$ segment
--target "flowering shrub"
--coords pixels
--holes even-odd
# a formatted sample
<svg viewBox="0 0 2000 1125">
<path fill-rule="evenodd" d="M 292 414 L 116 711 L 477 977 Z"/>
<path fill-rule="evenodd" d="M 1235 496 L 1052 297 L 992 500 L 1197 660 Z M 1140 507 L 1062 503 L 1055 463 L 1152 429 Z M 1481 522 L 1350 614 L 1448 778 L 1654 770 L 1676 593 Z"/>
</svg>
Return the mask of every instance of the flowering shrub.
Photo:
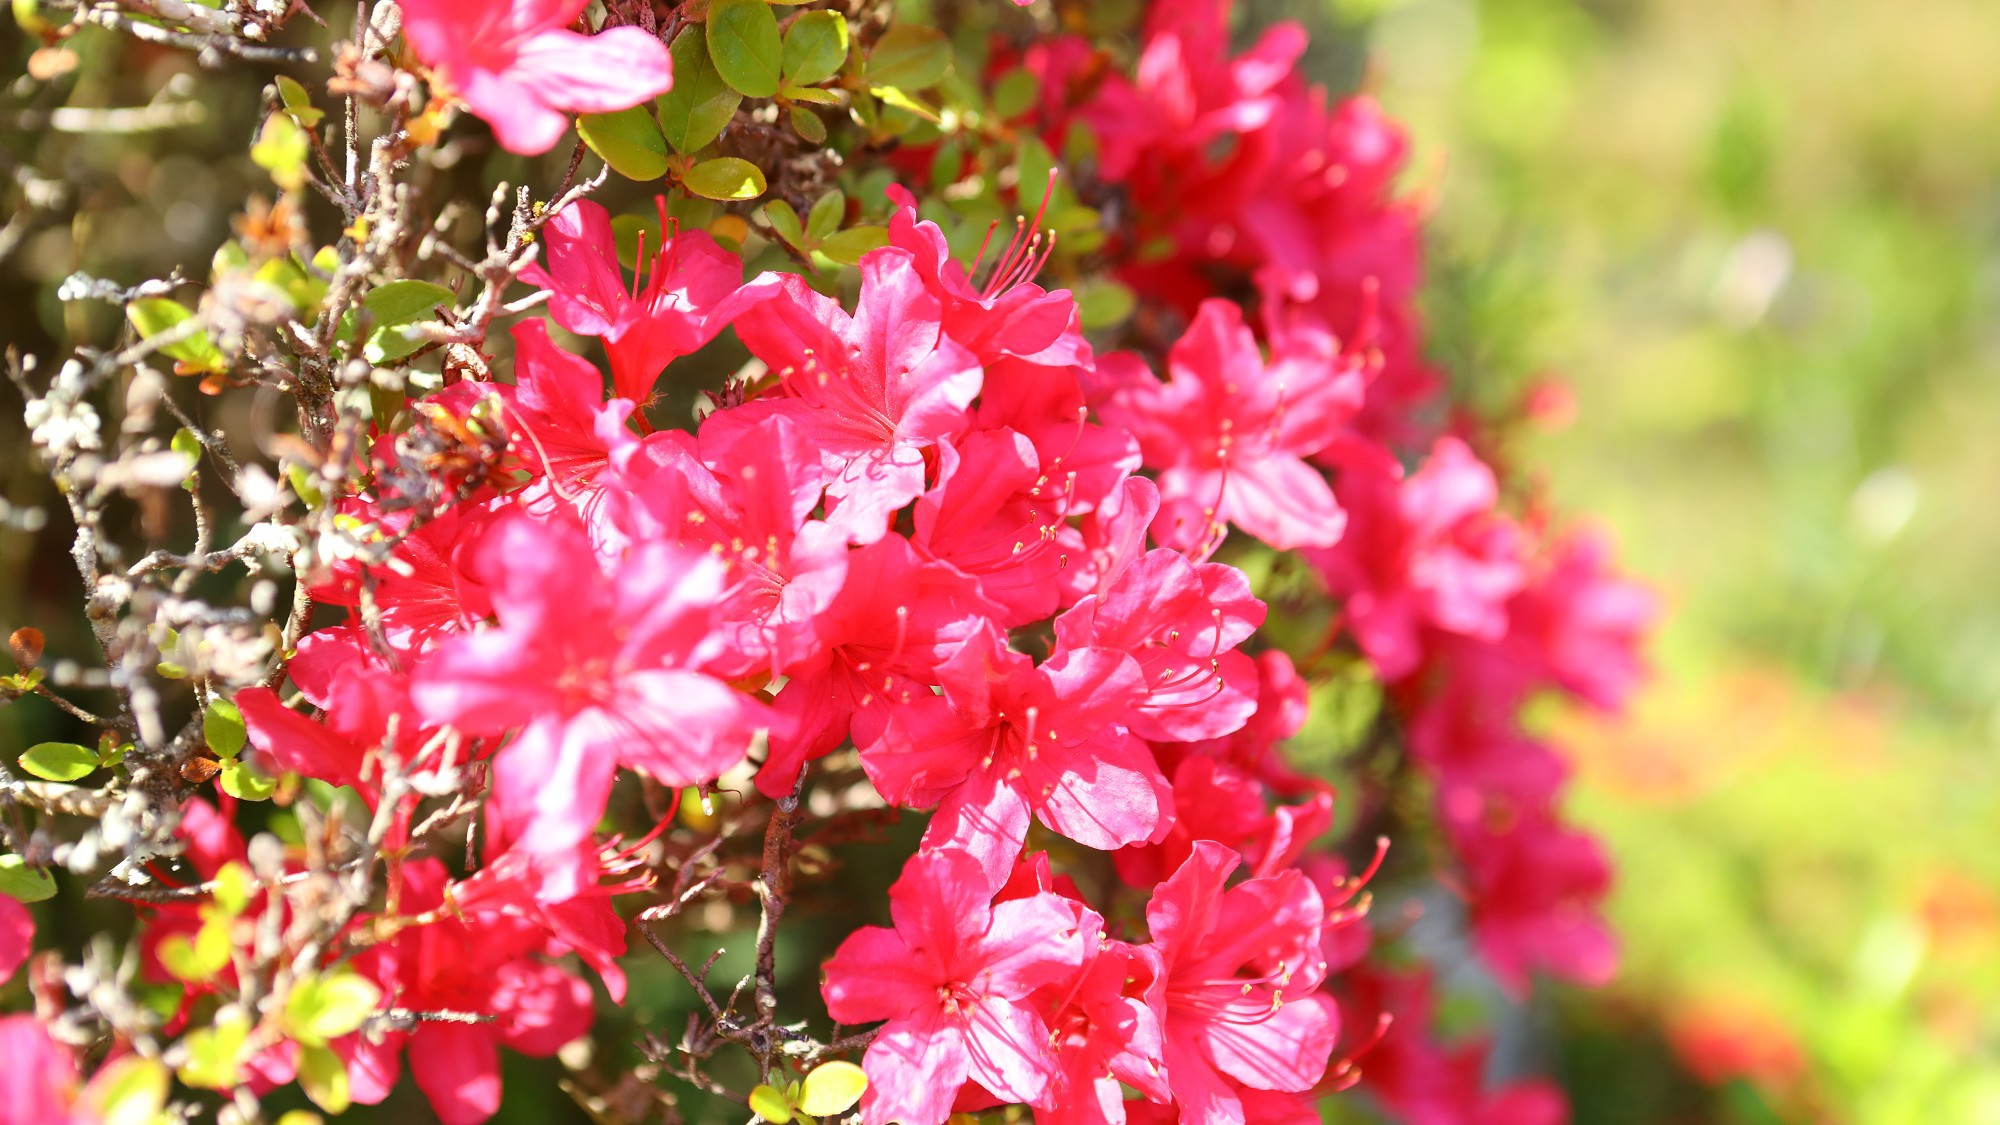
<svg viewBox="0 0 2000 1125">
<path fill-rule="evenodd" d="M 1334 100 L 1296 73 L 1304 33 L 1288 25 L 1231 54 L 1226 3 L 1161 0 L 1134 25 L 1089 6 L 938 5 L 935 26 L 879 3 L 408 0 L 368 4 L 318 48 L 299 4 L 17 4 L 47 67 L 93 24 L 243 66 L 278 65 L 252 152 L 279 200 L 248 204 L 205 282 L 73 280 L 68 298 L 122 305 L 130 331 L 59 363 L 12 357 L 36 451 L 68 501 L 100 672 L 44 660 L 42 623 L 19 623 L 6 697 L 58 706 L 95 737 L 24 747 L 8 786 L 0 967 L 27 975 L 36 1013 L 3 1026 L 40 1065 L 0 1120 L 153 1120 L 198 1107 L 257 1122 L 261 1095 L 295 1082 L 327 1114 L 388 1099 L 404 1066 L 441 1121 L 474 1125 L 502 1108 L 501 1054 L 563 1055 L 575 1094 L 600 1121 L 683 1115 L 730 1098 L 768 1122 L 807 1116 L 922 1125 L 1014 1105 L 1047 1122 L 1309 1122 L 1336 1095 L 1410 1122 L 1562 1120 L 1561 1095 L 1542 1082 L 1483 1088 L 1477 1046 L 1437 1046 L 1423 961 L 1376 904 L 1447 886 L 1491 975 L 1519 993 L 1539 974 L 1596 984 L 1614 968 L 1602 850 L 1562 820 L 1564 763 L 1522 716 L 1552 694 L 1616 711 L 1637 684 L 1653 599 L 1615 573 L 1595 532 L 1562 529 L 1496 467 L 1497 427 L 1455 408 L 1422 354 L 1418 204 L 1397 192 L 1404 136 L 1370 100 Z M 633 957 L 666 960 L 701 1006 L 679 1040 L 647 1036 L 644 1064 L 615 1074 L 590 1062 L 595 990 L 622 1002 Z M 52 870 L 137 914 L 130 958 L 104 940 L 70 966 L 35 944 L 28 902 L 53 893 Z M 476 234 L 454 164 L 489 145 L 530 156 L 561 146 L 576 114 L 570 158 L 498 187 Z M 905 858 L 884 899 L 830 912 L 811 886 L 896 840 Z M 732 903 L 755 904 L 754 958 L 739 983 L 712 979 Z M 799 925 L 837 927 L 817 993 L 783 986 Z M 152 547 L 180 490 L 194 509 L 192 548 Z M 235 400 L 261 412 L 262 431 L 199 423 Z M 112 505 L 132 498 L 148 517 L 128 536 Z"/>
</svg>

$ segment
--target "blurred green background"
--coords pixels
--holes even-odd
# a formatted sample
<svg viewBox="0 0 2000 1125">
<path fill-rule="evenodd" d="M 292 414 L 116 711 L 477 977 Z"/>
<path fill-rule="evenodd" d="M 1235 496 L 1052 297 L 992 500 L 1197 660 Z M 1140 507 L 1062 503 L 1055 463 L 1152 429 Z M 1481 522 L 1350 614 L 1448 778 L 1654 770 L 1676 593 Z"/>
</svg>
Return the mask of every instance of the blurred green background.
<svg viewBox="0 0 2000 1125">
<path fill-rule="evenodd" d="M 2000 1122 L 2000 5 L 1977 0 L 1320 0 L 1250 4 L 1248 22 L 1292 16 L 1316 31 L 1313 67 L 1336 86 L 1356 80 L 1412 127 L 1411 187 L 1434 200 L 1429 301 L 1434 354 L 1469 398 L 1511 409 L 1540 386 L 1514 462 L 1560 515 L 1586 512 L 1610 524 L 1631 568 L 1661 588 L 1671 610 L 1655 650 L 1659 680 L 1629 722 L 1553 732 L 1577 752 L 1577 815 L 1611 842 L 1627 960 L 1619 982 L 1558 998 L 1555 1051 L 1580 1122 Z"/>
</svg>

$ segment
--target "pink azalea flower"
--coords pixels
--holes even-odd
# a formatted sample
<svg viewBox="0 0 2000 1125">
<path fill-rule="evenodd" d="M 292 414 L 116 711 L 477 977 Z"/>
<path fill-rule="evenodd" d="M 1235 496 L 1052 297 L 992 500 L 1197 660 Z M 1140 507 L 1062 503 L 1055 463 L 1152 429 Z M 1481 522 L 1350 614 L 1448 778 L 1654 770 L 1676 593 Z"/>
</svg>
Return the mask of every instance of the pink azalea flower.
<svg viewBox="0 0 2000 1125">
<path fill-rule="evenodd" d="M 0 1054 L 8 1063 L 0 1072 L 0 1125 L 88 1125 L 98 1117 L 79 1104 L 79 1085 L 75 1060 L 70 1050 L 52 1041 L 45 1027 L 31 1014 L 0 1016 Z"/>
<path fill-rule="evenodd" d="M 929 695 L 938 664 L 956 651 L 995 610 L 979 594 L 975 583 L 948 565 L 924 560 L 903 537 L 890 535 L 848 555 L 846 583 L 813 624 L 818 639 L 810 657 L 783 670 L 790 678 L 774 699 L 780 721 L 769 740 L 770 756 L 756 778 L 760 790 L 771 796 L 788 795 L 807 761 L 828 755 L 852 733 L 858 745 L 877 740 L 890 709 Z"/>
<path fill-rule="evenodd" d="M 1130 654 L 1143 672 L 1144 700 L 1123 720 L 1133 733 L 1149 741 L 1172 742 L 1220 738 L 1241 728 L 1255 710 L 1259 678 L 1253 661 L 1235 649 L 1263 623 L 1266 607 L 1251 594 L 1247 577 L 1233 567 L 1211 563 L 1194 564 L 1177 551 L 1161 548 L 1137 556 L 1106 554 L 1098 579 L 1099 591 L 1081 599 L 1053 623 L 1059 649 L 1104 648 Z"/>
<path fill-rule="evenodd" d="M 1508 646 L 1516 659 L 1531 659 L 1546 678 L 1576 697 L 1604 711 L 1619 711 L 1646 674 L 1642 645 L 1660 616 L 1660 601 L 1654 591 L 1612 572 L 1612 544 L 1602 530 L 1586 529 L 1563 538 L 1551 547 L 1533 577 L 1509 604 Z"/>
<path fill-rule="evenodd" d="M 520 733 L 495 754 L 493 799 L 522 834 L 516 846 L 549 862 L 544 896 L 558 899 L 583 883 L 572 861 L 600 818 L 618 765 L 628 765 L 674 788 L 712 779 L 741 759 L 755 730 L 769 724 L 769 710 L 706 672 L 722 646 L 712 624 L 723 590 L 723 567 L 713 558 L 664 543 L 641 543 L 607 573 L 575 524 L 513 516 L 499 523 L 480 545 L 475 569 L 491 591 L 499 624 L 455 639 L 432 654 L 414 673 L 412 696 L 424 719 L 475 734 Z"/>
<path fill-rule="evenodd" d="M 10 979 L 32 953 L 35 929 L 33 916 L 26 905 L 11 897 L 0 893 L 0 983 Z"/>
<path fill-rule="evenodd" d="M 784 277 L 782 293 L 743 312 L 733 325 L 749 350 L 781 376 L 780 398 L 756 400 L 720 414 L 708 424 L 755 428 L 774 414 L 794 420 L 820 453 L 828 475 L 826 518 L 865 544 L 887 532 L 889 516 L 925 491 L 925 449 L 966 427 L 968 407 L 979 392 L 983 376 L 975 356 L 943 333 L 941 305 L 922 283 L 909 252 L 891 247 L 873 251 L 862 260 L 858 311 L 852 316 L 794 276 Z"/>
<path fill-rule="evenodd" d="M 1323 475 L 1304 460 L 1333 441 L 1361 402 L 1366 380 L 1360 365 L 1343 360 L 1325 334 L 1292 333 L 1267 365 L 1237 306 L 1224 300 L 1205 301 L 1191 326 L 1169 354 L 1169 380 L 1163 384 L 1144 374 L 1118 389 L 1098 409 L 1103 420 L 1130 430 L 1139 440 L 1147 465 L 1159 470 L 1161 509 L 1152 531 L 1162 544 L 1188 550 L 1213 546 L 1227 522 L 1279 549 L 1330 546 L 1339 541 L 1346 519 Z"/>
<path fill-rule="evenodd" d="M 1315 888 L 1295 869 L 1225 887 L 1238 859 L 1227 847 L 1203 840 L 1177 872 L 1156 888 L 1146 918 L 1165 971 L 1165 1058 L 1174 1098 L 1187 1125 L 1242 1125 L 1246 1120 L 1243 1089 L 1296 1093 L 1311 1089 L 1324 1076 L 1338 1032 L 1338 1013 L 1331 1000 L 1317 993 L 1326 971 L 1319 943 L 1324 906 Z"/>
<path fill-rule="evenodd" d="M 379 797 L 380 763 L 375 759 L 386 744 L 415 778 L 430 776 L 436 763 L 424 757 L 436 729 L 420 721 L 410 704 L 408 675 L 390 668 L 373 652 L 359 624 L 324 629 L 303 638 L 288 673 L 307 701 L 325 713 L 316 721 L 285 706 L 277 692 L 261 687 L 241 689 L 233 699 L 241 712 L 250 742 L 275 769 L 354 789 L 372 808 Z"/>
<path fill-rule="evenodd" d="M 944 561 L 975 580 L 982 595 L 1001 612 L 995 622 L 1009 629 L 1047 618 L 1056 611 L 1063 594 L 1062 576 L 1069 555 L 1082 553 L 1082 538 L 1064 521 L 1063 498 L 1054 492 L 1038 465 L 1036 450 L 1026 437 L 1010 430 L 977 431 L 938 444 L 938 482 L 915 503 L 913 544 L 930 557 Z"/>
<path fill-rule="evenodd" d="M 1127 655 L 1109 649 L 1068 649 L 1041 665 L 1010 649 L 987 625 L 937 670 L 946 694 L 916 696 L 892 710 L 881 738 L 861 747 L 862 765 L 889 802 L 910 807 L 939 806 L 926 831 L 924 847 L 961 847 L 979 860 L 996 886 L 1013 868 L 1033 817 L 1079 843 L 1105 851 L 1150 839 L 1165 829 L 1172 796 L 1149 751 L 1120 723 L 1143 693 L 1140 666 Z"/>
<path fill-rule="evenodd" d="M 1500 639 L 1507 627 L 1507 603 L 1528 578 L 1518 526 L 1495 512 L 1499 491 L 1494 475 L 1461 440 L 1440 438 L 1421 470 L 1402 481 L 1370 468 L 1356 467 L 1343 472 L 1336 490 L 1353 518 L 1346 539 L 1332 548 L 1303 552 L 1321 573 L 1332 595 L 1344 598 L 1348 623 L 1365 654 L 1384 680 L 1401 680 L 1416 670 L 1423 658 L 1424 628 L 1491 641 Z"/>
<path fill-rule="evenodd" d="M 728 577 L 721 613 L 726 652 L 717 665 L 726 676 L 746 676 L 760 669 L 773 674 L 801 665 L 817 653 L 822 638 L 816 620 L 827 611 L 846 579 L 849 549 L 845 533 L 820 520 L 808 518 L 819 504 L 825 478 L 817 455 L 796 425 L 783 418 L 773 418 L 758 432 L 723 425 L 705 428 L 700 439 L 675 430 L 649 436 L 627 470 L 634 486 L 650 502 L 659 526 L 646 532 L 707 552 L 721 561 Z"/>
<path fill-rule="evenodd" d="M 443 1125 L 479 1125 L 499 1110 L 501 1092 L 500 1046 L 534 1057 L 548 1057 L 589 1030 L 593 1018 L 591 992 L 587 983 L 540 957 L 547 946 L 546 934 L 537 925 L 496 914 L 455 915 L 400 931 L 395 940 L 367 948 L 352 961 L 356 969 L 379 984 L 387 1007 L 419 1011 L 447 1011 L 494 1017 L 489 1023 L 418 1021 L 412 1031 L 392 1031 L 375 1041 L 360 1033 L 335 1042 L 334 1047 L 347 1059 L 353 1100 L 366 1105 L 380 1102 L 395 1085 L 400 1058 L 406 1051 L 411 1073 Z M 414 859 L 403 864 L 400 909 L 405 917 L 446 906 L 446 871 L 436 859 Z"/>
<path fill-rule="evenodd" d="M 1353 973 L 1346 980 L 1345 1018 L 1351 1026 L 1374 1026 L 1384 1013 L 1393 1018 L 1391 1033 L 1384 1035 L 1359 1058 L 1360 1081 L 1367 1093 L 1410 1125 L 1567 1125 L 1570 1113 L 1561 1092 L 1545 1081 L 1523 1081 L 1491 1089 L 1486 1082 L 1488 1044 L 1478 1040 L 1451 1045 L 1438 1042 L 1432 1029 L 1435 1003 L 1427 973 L 1396 974 L 1372 970 Z"/>
<path fill-rule="evenodd" d="M 918 852 L 890 891 L 894 928 L 866 927 L 850 935 L 826 964 L 822 990 L 830 1016 L 844 1025 L 886 1021 L 862 1059 L 870 1084 L 861 1104 L 865 1125 L 943 1125 L 961 1086 L 970 1079 L 1007 1102 L 1036 1102 L 1057 1074 L 1046 1024 L 1030 998 L 1040 989 L 1075 976 L 1086 951 L 1075 905 L 1047 893 L 991 905 L 995 886 L 975 859 L 955 849 Z"/>
<path fill-rule="evenodd" d="M 1254 777 L 1234 764 L 1200 756 L 1190 756 L 1182 760 L 1171 778 L 1175 803 L 1172 829 L 1159 844 L 1123 848 L 1113 854 L 1121 881 L 1135 887 L 1151 887 L 1183 864 L 1198 841 L 1219 842 L 1235 850 L 1257 875 L 1273 874 L 1297 862 L 1306 845 L 1332 826 L 1332 792 L 1316 792 L 1302 805 L 1267 808 L 1266 788 Z"/>
<path fill-rule="evenodd" d="M 1090 349 L 1081 332 L 1075 301 L 1068 290 L 1046 291 L 1032 281 L 1053 245 L 1040 231 L 1041 213 L 1032 225 L 1023 224 L 993 264 L 986 281 L 976 288 L 971 281 L 980 263 L 967 270 L 954 260 L 943 232 L 934 222 L 918 219 L 915 198 L 898 184 L 889 186 L 888 195 L 896 206 L 889 223 L 889 245 L 911 252 L 914 269 L 932 296 L 940 302 L 944 332 L 972 352 L 983 366 L 1007 357 L 1018 357 L 1038 366 L 1063 367 L 1090 362 Z"/>
<path fill-rule="evenodd" d="M 589 362 L 557 347 L 549 336 L 546 321 L 531 318 L 514 326 L 516 384 L 460 382 L 426 399 L 460 416 L 468 416 L 477 404 L 495 397 L 508 432 L 510 459 L 531 476 L 531 483 L 508 503 L 543 517 L 567 508 L 581 514 L 595 538 L 610 546 L 619 543 L 618 522 L 629 500 L 627 483 L 616 479 L 616 470 L 638 447 L 639 438 L 626 425 L 634 410 L 632 401 L 618 397 L 606 401 L 602 375 Z"/>
<path fill-rule="evenodd" d="M 664 43 L 636 27 L 617 27 L 589 37 L 568 29 L 588 6 L 587 0 L 403 0 L 404 36 L 447 88 L 490 124 L 503 148 L 528 155 L 549 151 L 568 128 L 570 113 L 606 113 L 637 106 L 671 88 L 671 60 Z"/>
<path fill-rule="evenodd" d="M 602 338 L 610 362 L 613 395 L 644 406 L 651 400 L 658 377 L 673 360 L 690 354 L 712 340 L 744 307 L 775 293 L 775 279 L 744 287 L 742 260 L 722 248 L 705 231 L 689 230 L 662 237 L 662 243 L 626 285 L 608 212 L 595 202 L 580 200 L 559 211 L 544 228 L 547 267 L 532 262 L 520 272 L 521 280 L 550 292 L 550 312 L 559 325 L 576 334 Z"/>
<path fill-rule="evenodd" d="M 493 502 L 451 506 L 412 529 L 414 510 L 388 511 L 358 498 L 342 503 L 342 515 L 379 524 L 384 536 L 401 536 L 389 565 L 369 568 L 351 560 L 338 560 L 311 588 L 312 595 L 319 603 L 359 608 L 364 584 L 370 581 L 385 641 L 397 652 L 419 653 L 433 646 L 442 637 L 469 627 L 491 612 L 482 591 L 464 570 L 464 548 L 479 536 L 499 505 Z"/>
<path fill-rule="evenodd" d="M 1617 968 L 1616 940 L 1600 909 L 1610 889 L 1613 869 L 1597 839 L 1562 824 L 1546 811 L 1502 822 L 1466 825 L 1451 833 L 1473 905 L 1473 928 L 1481 956 L 1510 993 L 1525 996 L 1530 972 L 1543 969 L 1564 979 L 1595 988 L 1609 981 Z"/>
<path fill-rule="evenodd" d="M 1126 1119 L 1121 1083 L 1161 1103 L 1172 1098 L 1163 1061 L 1162 1011 L 1165 981 L 1156 948 L 1104 939 L 1085 942 L 1085 962 L 1074 980 L 1044 989 L 1044 997 L 1054 997 L 1047 1020 L 1058 1073 L 1034 1109 L 1038 1125 L 1121 1125 Z M 1086 922 L 1097 917 L 1085 910 Z"/>
</svg>

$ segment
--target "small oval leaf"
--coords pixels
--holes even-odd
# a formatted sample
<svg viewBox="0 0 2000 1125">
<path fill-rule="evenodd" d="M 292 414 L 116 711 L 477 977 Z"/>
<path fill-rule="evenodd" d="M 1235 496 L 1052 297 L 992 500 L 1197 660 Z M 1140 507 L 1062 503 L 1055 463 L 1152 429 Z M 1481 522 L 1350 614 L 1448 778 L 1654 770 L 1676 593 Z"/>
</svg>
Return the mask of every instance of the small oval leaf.
<svg viewBox="0 0 2000 1125">
<path fill-rule="evenodd" d="M 865 76 L 869 84 L 918 91 L 925 89 L 943 79 L 950 66 L 951 56 L 949 44 L 943 33 L 934 28 L 912 23 L 900 23 L 888 29 L 869 52 Z"/>
<path fill-rule="evenodd" d="M 28 866 L 24 857 L 14 854 L 0 855 L 0 893 L 24 903 L 43 901 L 52 897 L 56 890 L 53 878 L 46 870 Z"/>
<path fill-rule="evenodd" d="M 786 82 L 802 86 L 811 86 L 827 80 L 837 73 L 846 61 L 849 49 L 849 28 L 844 16 L 834 11 L 812 11 L 797 16 L 783 37 L 783 76 Z"/>
<path fill-rule="evenodd" d="M 763 172 L 748 161 L 732 157 L 722 157 L 701 162 L 688 169 L 683 178 L 683 185 L 691 192 L 704 198 L 723 201 L 736 201 L 753 199 L 763 194 L 767 186 Z"/>
<path fill-rule="evenodd" d="M 36 777 L 44 780 L 60 782 L 73 782 L 86 776 L 97 768 L 99 759 L 93 750 L 74 743 L 46 742 L 35 745 L 20 756 L 19 763 L 22 768 Z"/>
<path fill-rule="evenodd" d="M 703 27 L 693 26 L 680 33 L 671 46 L 674 86 L 656 101 L 664 138 L 675 151 L 686 154 L 699 150 L 715 140 L 728 125 L 743 97 L 720 77 L 708 52 Z"/>
<path fill-rule="evenodd" d="M 766 98 L 775 95 L 779 87 L 782 67 L 783 48 L 775 16 L 765 0 L 716 0 L 710 7 L 706 30 L 708 52 L 717 72 L 730 87 L 745 96 Z"/>
<path fill-rule="evenodd" d="M 579 117 L 577 124 L 579 134 L 587 146 L 624 178 L 643 182 L 662 178 L 668 167 L 668 147 L 660 129 L 643 106 L 606 114 L 586 114 Z"/>
<path fill-rule="evenodd" d="M 227 699 L 217 698 L 211 701 L 203 716 L 203 732 L 205 741 L 218 757 L 226 759 L 233 758 L 243 749 L 246 737 L 245 724 L 240 711 L 234 703 Z"/>
<path fill-rule="evenodd" d="M 798 1110 L 810 1116 L 829 1116 L 844 1113 L 859 1100 L 868 1087 L 868 1080 L 861 1067 L 849 1062 L 835 1061 L 822 1064 L 806 1076 Z"/>
<path fill-rule="evenodd" d="M 784 1125 L 792 1120 L 792 1107 L 782 1092 L 769 1085 L 757 1085 L 751 1092 L 748 1099 L 749 1107 L 763 1120 L 780 1125 Z"/>
</svg>

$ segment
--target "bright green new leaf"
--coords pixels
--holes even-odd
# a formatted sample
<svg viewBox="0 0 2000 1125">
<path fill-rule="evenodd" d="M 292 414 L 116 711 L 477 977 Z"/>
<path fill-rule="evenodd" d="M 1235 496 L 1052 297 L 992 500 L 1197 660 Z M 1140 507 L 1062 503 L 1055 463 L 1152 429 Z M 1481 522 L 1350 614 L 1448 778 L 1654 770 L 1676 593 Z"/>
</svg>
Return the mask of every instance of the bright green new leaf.
<svg viewBox="0 0 2000 1125">
<path fill-rule="evenodd" d="M 240 916 L 247 908 L 256 889 L 254 881 L 248 869 L 243 863 L 231 861 L 222 865 L 213 880 L 212 899 L 218 911 L 227 916 L 233 917 Z"/>
<path fill-rule="evenodd" d="M 230 1008 L 218 1013 L 211 1025 L 190 1031 L 183 1040 L 186 1057 L 178 1072 L 181 1081 L 192 1087 L 208 1089 L 224 1089 L 240 1084 L 243 1079 L 241 1067 L 251 1028 L 250 1021 L 239 1009 Z"/>
<path fill-rule="evenodd" d="M 653 181 L 664 176 L 669 166 L 668 147 L 659 127 L 642 105 L 607 114 L 588 114 L 578 117 L 578 133 L 587 146 L 623 177 L 637 181 Z"/>
<path fill-rule="evenodd" d="M 783 78 L 790 83 L 803 86 L 815 85 L 834 76 L 845 62 L 849 51 L 849 28 L 844 16 L 834 11 L 812 11 L 800 15 L 785 32 L 782 55 Z"/>
<path fill-rule="evenodd" d="M 861 1067 L 849 1062 L 835 1061 L 822 1064 L 806 1076 L 798 1106 L 800 1111 L 812 1116 L 829 1116 L 843 1113 L 856 1104 L 868 1087 L 868 1080 Z"/>
<path fill-rule="evenodd" d="M 243 761 L 231 760 L 220 772 L 216 781 L 224 792 L 241 800 L 256 802 L 269 800 L 275 792 L 276 782 Z"/>
<path fill-rule="evenodd" d="M 759 1084 L 751 1091 L 748 1101 L 750 1108 L 761 1118 L 776 1125 L 784 1125 L 793 1119 L 792 1105 L 782 1092 L 768 1085 Z"/>
<path fill-rule="evenodd" d="M 858 226 L 832 234 L 815 248 L 834 261 L 847 265 L 857 265 L 861 257 L 870 251 L 887 245 L 888 235 L 886 228 L 879 226 Z"/>
<path fill-rule="evenodd" d="M 453 305 L 455 298 L 450 290 L 433 283 L 412 279 L 401 279 L 388 282 L 374 289 L 364 297 L 363 304 L 376 327 L 404 324 L 435 317 L 437 305 Z"/>
<path fill-rule="evenodd" d="M 738 201 L 756 198 L 766 190 L 767 184 L 763 173 L 757 166 L 739 158 L 723 157 L 701 162 L 688 169 L 681 180 L 688 191 L 704 198 L 722 201 Z"/>
<path fill-rule="evenodd" d="M 899 88 L 887 86 L 873 86 L 869 91 L 885 104 L 912 114 L 934 124 L 939 123 L 940 118 L 936 110 Z"/>
<path fill-rule="evenodd" d="M 170 449 L 187 459 L 188 475 L 181 485 L 185 489 L 191 491 L 195 489 L 194 471 L 198 466 L 203 449 L 198 435 L 191 430 L 184 427 L 177 430 L 170 440 Z"/>
<path fill-rule="evenodd" d="M 949 44 L 943 33 L 934 28 L 912 23 L 900 23 L 890 27 L 869 52 L 865 74 L 869 84 L 915 91 L 926 89 L 943 79 L 950 66 L 951 56 Z"/>
<path fill-rule="evenodd" d="M 828 89 L 788 84 L 780 88 L 780 96 L 800 102 L 822 105 L 839 105 L 842 99 L 841 95 L 832 89 Z"/>
<path fill-rule="evenodd" d="M 285 1005 L 283 1019 L 286 1033 L 301 1044 L 317 1046 L 358 1030 L 379 1005 L 382 994 L 373 983 L 353 971 L 343 971 L 326 975 L 306 977 L 295 982 Z"/>
<path fill-rule="evenodd" d="M 825 239 L 836 231 L 845 216 L 846 200 L 844 193 L 835 187 L 815 202 L 808 214 L 805 227 L 807 236 L 815 242 Z"/>
<path fill-rule="evenodd" d="M 218 912 L 205 911 L 205 920 L 192 938 L 182 933 L 171 934 L 163 938 L 158 948 L 158 959 L 178 979 L 201 984 L 211 979 L 230 963 L 233 950 L 230 933 L 230 918 Z"/>
<path fill-rule="evenodd" d="M 451 306 L 456 299 L 451 291 L 433 283 L 409 279 L 401 279 L 386 283 L 372 291 L 363 300 L 363 305 L 373 325 L 363 355 L 370 363 L 381 364 L 408 356 L 423 346 L 427 339 L 420 333 L 409 330 L 408 326 L 421 321 L 435 319 L 438 305 Z"/>
<path fill-rule="evenodd" d="M 44 742 L 31 747 L 18 758 L 20 766 L 35 777 L 50 781 L 71 782 L 81 779 L 99 767 L 97 754 L 91 749 L 74 743 Z"/>
<path fill-rule="evenodd" d="M 231 759 L 241 752 L 246 740 L 246 728 L 241 712 L 232 701 L 217 697 L 210 702 L 203 716 L 203 735 L 208 746 L 219 758 Z"/>
<path fill-rule="evenodd" d="M 765 98 L 777 94 L 782 69 L 783 47 L 774 14 L 765 0 L 714 0 L 710 7 L 706 30 L 708 52 L 718 74 L 732 88 L 745 96 Z"/>
<path fill-rule="evenodd" d="M 300 125 L 306 128 L 316 127 L 324 117 L 324 112 L 312 106 L 309 94 L 303 85 L 291 78 L 281 75 L 276 77 L 275 83 L 286 112 Z"/>
<path fill-rule="evenodd" d="M 277 185 L 287 190 L 296 190 L 304 185 L 308 150 L 308 136 L 289 112 L 277 112 L 268 118 L 250 152 L 253 162 L 268 171 Z"/>
<path fill-rule="evenodd" d="M 677 153 L 690 154 L 713 142 L 731 120 L 742 97 L 723 80 L 710 57 L 702 27 L 688 27 L 672 43 L 673 87 L 656 101 L 664 138 Z"/>
<path fill-rule="evenodd" d="M 195 317 L 191 309 L 169 298 L 140 298 L 127 306 L 127 318 L 143 339 L 149 339 L 176 329 Z M 162 353 L 178 361 L 191 370 L 206 373 L 220 372 L 227 368 L 226 358 L 204 332 L 195 331 L 161 348 Z"/>
<path fill-rule="evenodd" d="M 171 1089 L 171 1076 L 164 1064 L 155 1059 L 128 1055 L 108 1063 L 92 1077 L 85 1099 L 96 1112 L 89 1118 L 103 1125 L 151 1125 L 165 1108 Z"/>
<path fill-rule="evenodd" d="M 302 1045 L 297 1063 L 298 1081 L 307 1096 L 325 1112 L 338 1116 L 349 1108 L 351 1097 L 347 1069 L 341 1058 L 328 1047 Z"/>
<path fill-rule="evenodd" d="M 19 855 L 0 855 L 0 893 L 24 903 L 43 901 L 53 896 L 56 889 L 52 876 L 45 870 L 27 865 L 25 858 Z"/>
</svg>

